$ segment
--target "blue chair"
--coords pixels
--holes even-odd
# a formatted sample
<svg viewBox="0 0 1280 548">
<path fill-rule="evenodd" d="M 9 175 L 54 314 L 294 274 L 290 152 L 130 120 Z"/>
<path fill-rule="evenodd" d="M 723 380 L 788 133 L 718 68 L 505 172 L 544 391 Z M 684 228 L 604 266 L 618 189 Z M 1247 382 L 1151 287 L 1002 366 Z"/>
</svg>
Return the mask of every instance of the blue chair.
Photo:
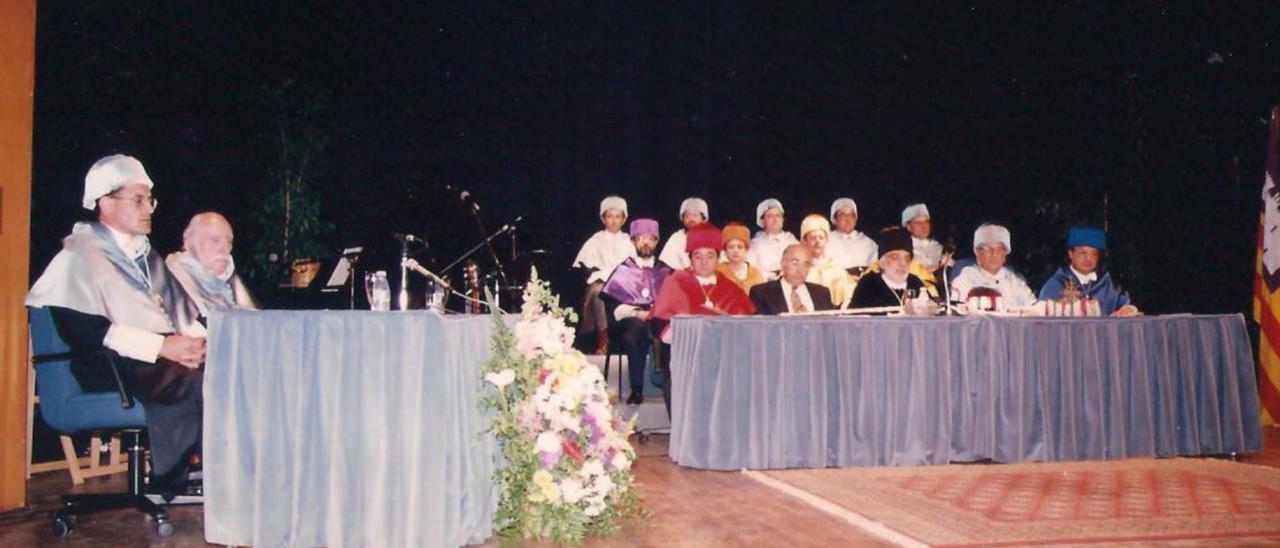
<svg viewBox="0 0 1280 548">
<path fill-rule="evenodd" d="M 92 431 L 119 430 L 127 453 L 127 489 L 125 493 L 79 494 L 66 494 L 61 497 L 60 508 L 52 513 L 52 528 L 55 535 L 68 536 L 74 528 L 74 516 L 81 513 L 131 507 L 146 513 L 156 524 L 158 534 L 169 537 L 175 529 L 165 509 L 148 498 L 145 492 L 143 478 L 144 450 L 139 439 L 146 426 L 145 411 L 127 393 L 118 370 L 115 371 L 118 391 L 114 392 L 84 392 L 70 370 L 71 349 L 58 333 L 47 308 L 29 308 L 29 323 L 41 416 L 47 425 L 64 434 Z"/>
</svg>

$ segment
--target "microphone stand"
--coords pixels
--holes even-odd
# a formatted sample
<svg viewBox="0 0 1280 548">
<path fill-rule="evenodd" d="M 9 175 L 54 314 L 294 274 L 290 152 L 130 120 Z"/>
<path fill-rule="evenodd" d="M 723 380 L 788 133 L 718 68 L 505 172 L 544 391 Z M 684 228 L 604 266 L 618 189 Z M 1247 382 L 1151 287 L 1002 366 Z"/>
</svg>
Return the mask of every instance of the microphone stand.
<svg viewBox="0 0 1280 548">
<path fill-rule="evenodd" d="M 504 286 L 508 284 L 508 280 L 502 263 L 498 255 L 490 243 L 494 236 L 496 236 L 512 228 L 511 225 L 504 225 L 498 232 L 486 238 L 482 241 L 481 245 L 485 247 L 493 260 L 501 283 Z M 479 231 L 482 236 L 488 233 L 487 228 L 482 218 L 478 205 L 477 206 L 474 201 L 470 203 L 470 209 Z"/>
<path fill-rule="evenodd" d="M 400 283 L 399 292 L 397 298 L 399 310 L 404 311 L 407 309 L 408 303 L 407 282 L 408 278 L 407 273 L 408 247 L 409 242 L 407 238 L 402 238 L 399 243 L 400 249 Z"/>
<path fill-rule="evenodd" d="M 492 234 L 488 235 L 485 239 L 468 250 L 448 265 L 441 269 L 440 272 L 446 273 L 470 256 L 483 247 L 489 247 L 491 240 L 509 231 L 514 230 L 512 223 L 504 226 Z M 499 268 L 500 277 L 505 280 L 500 267 Z M 489 251 L 493 252 L 491 246 Z"/>
</svg>

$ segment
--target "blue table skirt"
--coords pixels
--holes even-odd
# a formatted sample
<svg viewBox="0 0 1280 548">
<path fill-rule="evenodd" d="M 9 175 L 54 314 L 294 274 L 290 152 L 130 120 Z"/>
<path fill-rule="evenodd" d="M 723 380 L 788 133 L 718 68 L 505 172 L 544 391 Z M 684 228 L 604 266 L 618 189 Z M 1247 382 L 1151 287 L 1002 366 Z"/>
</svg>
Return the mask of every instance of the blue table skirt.
<svg viewBox="0 0 1280 548">
<path fill-rule="evenodd" d="M 487 539 L 497 499 L 491 476 L 497 449 L 478 406 L 479 364 L 489 357 L 490 317 L 444 317 L 425 312 L 311 311 L 235 311 L 212 315 L 205 382 L 204 451 L 206 541 L 217 544 L 279 546 L 456 546 Z"/>
<path fill-rule="evenodd" d="M 1222 454 L 1262 449 L 1252 351 L 1241 315 L 1185 316 L 1125 318 L 1064 319 L 975 316 L 963 318 L 873 318 L 677 317 L 674 322 L 671 458 L 683 466 L 723 470 L 842 466 L 932 464 L 987 459 L 1003 462 L 1080 460 L 1150 456 Z"/>
</svg>

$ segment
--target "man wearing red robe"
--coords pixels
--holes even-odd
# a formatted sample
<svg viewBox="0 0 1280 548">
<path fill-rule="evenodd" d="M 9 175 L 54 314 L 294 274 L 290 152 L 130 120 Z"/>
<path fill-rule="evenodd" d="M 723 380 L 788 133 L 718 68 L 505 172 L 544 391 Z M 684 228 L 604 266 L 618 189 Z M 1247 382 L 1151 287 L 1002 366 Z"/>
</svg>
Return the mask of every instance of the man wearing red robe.
<svg viewBox="0 0 1280 548">
<path fill-rule="evenodd" d="M 722 245 L 722 236 L 719 228 L 709 223 L 703 223 L 688 230 L 686 248 L 690 256 L 690 268 L 676 272 L 668 276 L 659 290 L 652 312 L 652 317 L 669 322 L 673 316 L 684 314 L 699 315 L 749 315 L 755 312 L 754 304 L 735 282 L 716 270 Z M 659 362 L 665 375 L 664 401 L 670 414 L 670 374 L 666 372 L 670 357 L 671 331 L 669 323 L 661 329 L 662 350 Z"/>
</svg>

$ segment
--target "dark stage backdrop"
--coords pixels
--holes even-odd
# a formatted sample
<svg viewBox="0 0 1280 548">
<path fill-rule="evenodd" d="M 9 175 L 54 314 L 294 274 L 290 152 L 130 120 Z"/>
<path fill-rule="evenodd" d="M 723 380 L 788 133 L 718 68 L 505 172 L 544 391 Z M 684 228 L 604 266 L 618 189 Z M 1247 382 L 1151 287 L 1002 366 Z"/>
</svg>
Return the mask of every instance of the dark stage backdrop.
<svg viewBox="0 0 1280 548">
<path fill-rule="evenodd" d="M 1244 312 L 1249 302 L 1268 107 L 1280 100 L 1280 55 L 1275 37 L 1277 11 L 1265 3 L 1185 8 L 1169 4 L 903 8 L 891 3 L 839 9 L 737 2 L 687 6 L 545 4 L 339 7 L 346 3 L 168 2 L 113 4 L 51 2 L 38 13 L 32 265 L 37 276 L 76 216 L 84 171 L 96 158 L 115 151 L 138 155 L 158 184 L 155 245 L 174 250 L 184 221 L 198 209 L 222 210 L 237 229 L 237 261 L 251 267 L 251 251 L 268 243 L 256 223 L 264 189 L 275 183 L 284 143 L 312 151 L 305 174 L 334 244 L 365 243 L 390 262 L 390 232 L 412 232 L 432 240 L 427 261 L 442 266 L 481 238 L 457 194 L 464 188 L 474 197 L 492 230 L 524 214 L 517 248 L 547 250 L 544 272 L 568 298 L 578 299 L 566 270 L 579 244 L 595 229 L 599 198 L 616 191 L 630 200 L 632 214 L 657 216 L 665 235 L 675 225 L 677 204 L 689 194 L 709 199 L 713 221 L 751 220 L 756 202 L 772 195 L 786 203 L 790 231 L 806 212 L 826 212 L 833 197 L 848 195 L 859 201 L 863 231 L 895 223 L 904 204 L 928 202 L 939 238 L 967 251 L 973 228 L 984 219 L 1006 222 L 1014 234 L 1012 260 L 1036 285 L 1063 259 L 1062 232 L 1076 219 L 1108 224 L 1113 270 L 1147 311 Z"/>
</svg>

